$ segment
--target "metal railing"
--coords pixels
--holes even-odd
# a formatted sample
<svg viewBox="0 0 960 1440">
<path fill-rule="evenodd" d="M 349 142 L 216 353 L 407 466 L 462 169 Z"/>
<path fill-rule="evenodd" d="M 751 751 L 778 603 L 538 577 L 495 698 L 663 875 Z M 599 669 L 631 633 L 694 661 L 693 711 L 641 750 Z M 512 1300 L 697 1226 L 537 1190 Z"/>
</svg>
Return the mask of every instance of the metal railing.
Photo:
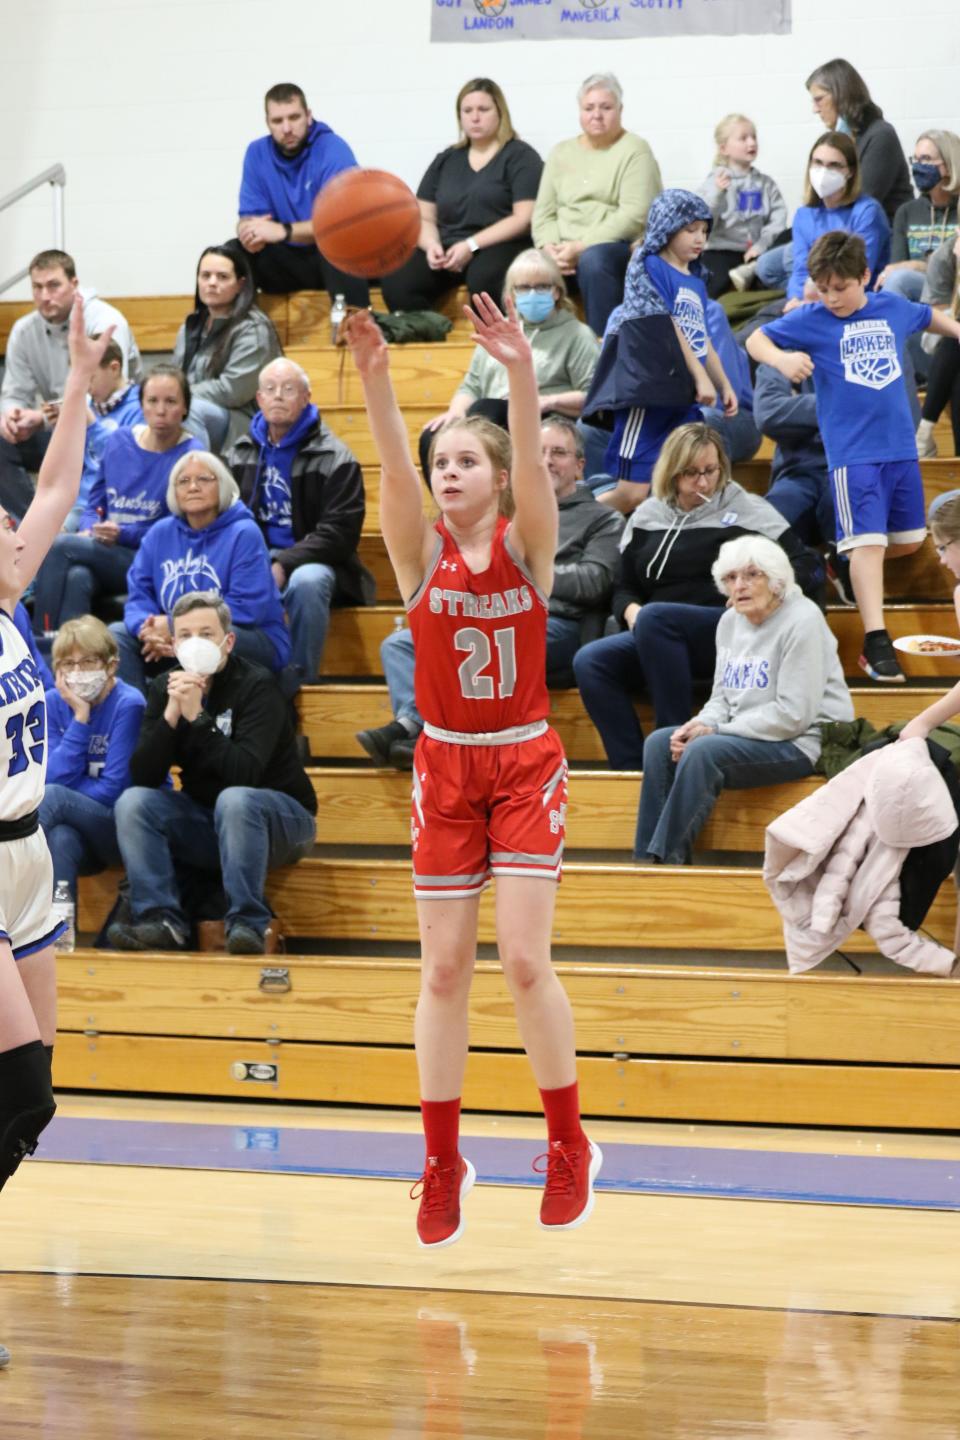
<svg viewBox="0 0 960 1440">
<path fill-rule="evenodd" d="M 63 249 L 65 241 L 64 206 L 64 189 L 66 182 L 66 172 L 63 164 L 57 164 L 50 167 L 5 196 L 0 199 L 0 212 L 4 211 L 46 183 L 52 187 L 53 209 L 53 248 Z M 29 267 L 25 267 L 15 274 L 0 283 L 0 293 L 4 292 L 29 274 Z"/>
</svg>

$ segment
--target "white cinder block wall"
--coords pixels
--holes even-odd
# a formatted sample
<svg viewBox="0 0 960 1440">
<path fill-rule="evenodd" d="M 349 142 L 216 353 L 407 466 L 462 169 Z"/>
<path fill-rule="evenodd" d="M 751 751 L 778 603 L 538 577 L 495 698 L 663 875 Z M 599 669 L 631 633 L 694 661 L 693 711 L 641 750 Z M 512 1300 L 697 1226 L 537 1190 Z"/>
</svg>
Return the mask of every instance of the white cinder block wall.
<svg viewBox="0 0 960 1440">
<path fill-rule="evenodd" d="M 82 279 L 106 295 L 189 292 L 199 251 L 232 233 L 243 147 L 262 127 L 262 93 L 276 81 L 291 80 L 305 88 L 314 112 L 350 140 L 361 163 L 393 170 L 414 186 L 432 155 L 455 137 L 452 107 L 456 90 L 470 75 L 489 74 L 504 87 L 519 133 L 542 152 L 576 130 L 575 89 L 591 71 L 613 69 L 625 87 L 625 124 L 651 142 L 667 184 L 693 185 L 705 174 L 712 156 L 712 125 L 732 108 L 751 114 L 760 129 L 761 166 L 776 177 L 792 206 L 798 200 L 805 156 L 818 131 L 802 81 L 816 64 L 841 54 L 857 65 L 907 148 L 929 125 L 960 131 L 960 19 L 956 0 L 794 0 L 791 36 L 443 45 L 429 44 L 429 0 L 111 0 L 3 0 L 0 27 L 0 195 L 57 160 L 67 168 L 67 246 L 77 258 Z M 0 217 L 0 277 L 12 273 L 51 238 L 47 190 Z"/>
</svg>

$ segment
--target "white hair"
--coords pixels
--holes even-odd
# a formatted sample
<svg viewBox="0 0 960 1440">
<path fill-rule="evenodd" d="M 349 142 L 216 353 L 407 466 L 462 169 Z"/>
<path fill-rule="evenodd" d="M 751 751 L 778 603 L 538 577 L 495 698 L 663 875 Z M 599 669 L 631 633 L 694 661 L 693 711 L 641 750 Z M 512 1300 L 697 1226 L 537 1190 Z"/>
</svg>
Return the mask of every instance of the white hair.
<svg viewBox="0 0 960 1440">
<path fill-rule="evenodd" d="M 581 85 L 577 93 L 578 104 L 582 104 L 585 97 L 590 91 L 601 90 L 610 93 L 616 101 L 618 108 L 622 108 L 623 100 L 623 93 L 621 85 L 616 76 L 609 72 L 600 72 L 588 76 Z"/>
<path fill-rule="evenodd" d="M 311 387 L 310 378 L 306 371 L 296 362 L 284 356 L 277 356 L 262 368 L 258 376 L 258 387 L 262 386 L 263 378 L 270 369 L 281 363 L 290 366 L 301 381 L 305 389 L 309 394 Z"/>
<path fill-rule="evenodd" d="M 766 576 L 772 593 L 784 599 L 799 591 L 791 563 L 782 547 L 776 542 L 758 534 L 748 534 L 723 544 L 712 567 L 712 575 L 715 583 L 722 594 L 727 595 L 726 578 L 733 572 L 752 564 Z"/>
<path fill-rule="evenodd" d="M 239 497 L 239 489 L 229 469 L 221 459 L 212 453 L 201 450 L 190 450 L 177 461 L 170 473 L 166 497 L 167 507 L 171 514 L 182 518 L 183 511 L 177 498 L 176 481 L 190 460 L 198 460 L 217 477 L 218 485 L 218 514 L 224 513 Z"/>
</svg>

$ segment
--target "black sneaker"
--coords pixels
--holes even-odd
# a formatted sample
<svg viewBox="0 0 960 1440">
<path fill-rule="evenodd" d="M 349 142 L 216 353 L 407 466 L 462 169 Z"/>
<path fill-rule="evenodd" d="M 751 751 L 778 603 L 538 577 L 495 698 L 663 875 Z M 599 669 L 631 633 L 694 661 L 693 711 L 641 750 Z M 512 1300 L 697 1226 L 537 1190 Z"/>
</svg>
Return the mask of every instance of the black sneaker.
<svg viewBox="0 0 960 1440">
<path fill-rule="evenodd" d="M 870 678 L 880 683 L 905 684 L 905 678 L 889 635 L 886 630 L 871 632 L 864 637 L 863 650 L 858 663 Z"/>
<path fill-rule="evenodd" d="M 400 770 L 411 770 L 413 766 L 414 754 L 419 732 L 415 736 L 405 732 L 403 738 L 392 741 L 389 753 L 389 762 L 391 766 Z"/>
<path fill-rule="evenodd" d="M 396 742 L 410 738 L 407 730 L 401 722 L 394 720 L 386 725 L 358 732 L 355 737 L 370 758 L 379 766 L 388 766 L 392 763 L 390 756 L 391 746 Z"/>
<path fill-rule="evenodd" d="M 187 934 L 165 916 L 155 916 L 135 923 L 131 930 L 136 940 L 138 948 L 142 950 L 181 951 L 187 949 Z"/>
<path fill-rule="evenodd" d="M 847 607 L 855 607 L 856 603 L 850 573 L 850 563 L 847 555 L 839 553 L 835 546 L 827 546 L 825 565 L 827 579 L 829 580 L 840 603 Z"/>
<path fill-rule="evenodd" d="M 226 944 L 227 951 L 232 954 L 240 954 L 263 955 L 265 951 L 265 943 L 264 936 L 258 933 L 253 927 L 241 922 L 235 922 L 231 927 L 227 935 Z"/>
</svg>

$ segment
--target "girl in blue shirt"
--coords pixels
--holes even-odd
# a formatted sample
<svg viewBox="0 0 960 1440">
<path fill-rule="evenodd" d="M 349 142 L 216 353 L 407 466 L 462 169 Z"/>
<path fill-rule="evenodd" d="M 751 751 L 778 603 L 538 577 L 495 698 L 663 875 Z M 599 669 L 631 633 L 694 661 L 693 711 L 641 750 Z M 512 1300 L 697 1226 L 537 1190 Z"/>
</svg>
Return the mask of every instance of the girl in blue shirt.
<svg viewBox="0 0 960 1440">
<path fill-rule="evenodd" d="M 864 242 L 870 276 L 867 288 L 872 290 L 890 255 L 891 233 L 889 222 L 879 202 L 870 196 L 862 195 L 858 155 L 855 143 L 849 136 L 830 130 L 819 138 L 810 152 L 804 199 L 793 218 L 793 267 L 787 288 L 788 300 L 784 311 L 790 311 L 800 304 L 818 299 L 818 293 L 808 274 L 807 257 L 814 243 L 829 230 L 843 230 L 860 235 Z"/>
</svg>

